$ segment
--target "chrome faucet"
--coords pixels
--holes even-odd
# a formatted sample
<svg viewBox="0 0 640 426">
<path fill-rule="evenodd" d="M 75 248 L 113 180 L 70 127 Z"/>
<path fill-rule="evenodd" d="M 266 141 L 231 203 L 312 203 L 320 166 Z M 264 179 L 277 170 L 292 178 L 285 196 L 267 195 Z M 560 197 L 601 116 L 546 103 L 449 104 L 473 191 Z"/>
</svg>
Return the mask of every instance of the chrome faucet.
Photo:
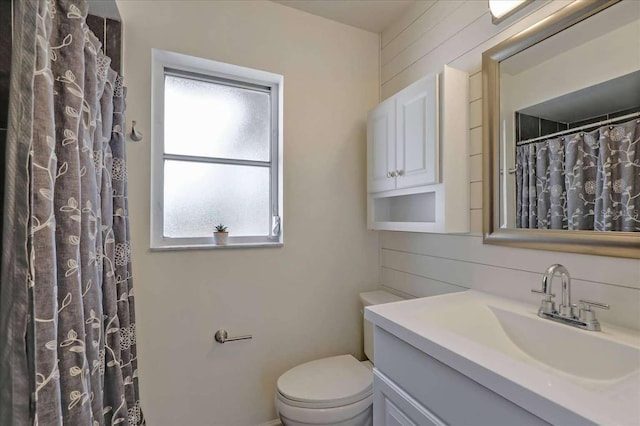
<svg viewBox="0 0 640 426">
<path fill-rule="evenodd" d="M 605 309 L 609 309 L 609 305 L 586 300 L 580 300 L 580 308 L 576 316 L 575 310 L 576 306 L 571 303 L 571 281 L 569 272 L 563 265 L 557 264 L 552 264 L 545 272 L 542 279 L 542 290 L 531 289 L 533 293 L 543 294 L 544 296 L 537 314 L 542 318 L 548 319 L 577 327 L 593 331 L 600 331 L 600 324 L 591 308 L 594 307 Z M 561 276 L 562 286 L 561 303 L 556 310 L 555 303 L 551 300 L 556 296 L 552 292 L 552 285 L 553 277 L 558 274 Z"/>
<path fill-rule="evenodd" d="M 562 289 L 561 298 L 561 303 L 558 311 L 561 316 L 568 317 L 573 316 L 573 309 L 571 303 L 571 296 L 570 275 L 567 269 L 563 265 L 557 264 L 552 264 L 545 272 L 542 279 L 542 285 L 543 289 L 547 289 L 546 293 L 551 295 L 551 290 L 553 277 L 557 274 L 559 274 L 561 278 Z"/>
</svg>

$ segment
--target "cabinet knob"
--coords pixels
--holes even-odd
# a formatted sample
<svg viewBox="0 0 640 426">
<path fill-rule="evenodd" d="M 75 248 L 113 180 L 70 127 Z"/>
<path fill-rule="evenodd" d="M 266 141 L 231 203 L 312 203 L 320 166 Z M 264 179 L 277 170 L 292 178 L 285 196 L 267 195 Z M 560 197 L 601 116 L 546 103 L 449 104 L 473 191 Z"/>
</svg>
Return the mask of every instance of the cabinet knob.
<svg viewBox="0 0 640 426">
<path fill-rule="evenodd" d="M 397 175 L 400 176 L 404 176 L 405 173 L 404 170 L 399 170 L 398 172 L 397 170 Z"/>
<path fill-rule="evenodd" d="M 398 173 L 397 171 L 389 171 L 386 176 L 389 178 L 397 177 Z"/>
</svg>

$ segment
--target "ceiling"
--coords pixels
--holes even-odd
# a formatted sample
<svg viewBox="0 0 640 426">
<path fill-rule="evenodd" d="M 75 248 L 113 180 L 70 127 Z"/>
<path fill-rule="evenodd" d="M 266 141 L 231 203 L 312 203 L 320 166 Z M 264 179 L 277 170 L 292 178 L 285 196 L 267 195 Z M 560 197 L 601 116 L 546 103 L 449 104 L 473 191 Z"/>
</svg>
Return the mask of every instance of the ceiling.
<svg viewBox="0 0 640 426">
<path fill-rule="evenodd" d="M 640 104 L 640 71 L 636 71 L 614 79 L 552 99 L 523 109 L 517 112 L 564 123 L 570 123 L 601 116 L 614 112 L 637 108 Z"/>
<path fill-rule="evenodd" d="M 376 33 L 380 33 L 405 12 L 408 8 L 420 0 L 272 0 L 280 4 L 333 20 L 368 31 Z"/>
<path fill-rule="evenodd" d="M 272 0 L 277 3 L 359 28 L 376 33 L 380 33 L 399 17 L 413 4 L 421 0 Z M 90 14 L 115 19 L 120 19 L 115 0 L 88 0 Z"/>
</svg>

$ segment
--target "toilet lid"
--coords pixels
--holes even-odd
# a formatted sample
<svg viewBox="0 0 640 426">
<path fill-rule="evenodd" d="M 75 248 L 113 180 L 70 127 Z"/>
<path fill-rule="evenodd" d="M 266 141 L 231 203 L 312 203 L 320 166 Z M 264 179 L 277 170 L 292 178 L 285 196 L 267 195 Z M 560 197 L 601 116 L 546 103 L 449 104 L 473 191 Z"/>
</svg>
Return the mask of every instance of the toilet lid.
<svg viewBox="0 0 640 426">
<path fill-rule="evenodd" d="M 287 399 L 305 405 L 321 405 L 326 408 L 347 405 L 362 400 L 371 394 L 373 378 L 372 372 L 351 355 L 342 355 L 313 361 L 297 366 L 284 373 L 277 381 L 278 392 Z"/>
</svg>

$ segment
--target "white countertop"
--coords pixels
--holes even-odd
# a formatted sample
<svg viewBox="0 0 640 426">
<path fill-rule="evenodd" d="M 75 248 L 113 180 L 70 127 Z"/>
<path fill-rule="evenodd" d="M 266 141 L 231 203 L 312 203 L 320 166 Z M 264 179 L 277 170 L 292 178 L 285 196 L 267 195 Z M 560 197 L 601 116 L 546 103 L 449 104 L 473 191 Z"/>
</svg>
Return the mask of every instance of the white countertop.
<svg viewBox="0 0 640 426">
<path fill-rule="evenodd" d="M 463 292 L 366 307 L 365 318 L 369 321 L 550 423 L 558 423 L 567 410 L 594 423 L 608 425 L 640 425 L 640 332 L 603 324 L 601 332 L 586 331 L 540 318 L 536 315 L 538 307 L 476 291 L 471 290 Z M 543 353 L 558 347 L 558 336 L 564 339 L 561 343 L 565 351 L 571 352 L 573 343 L 596 342 L 594 347 L 608 349 L 608 345 L 625 350 L 627 367 L 616 371 L 618 359 L 610 359 L 611 365 L 601 364 L 607 362 L 594 353 L 592 357 L 581 355 L 580 350 L 570 353 L 570 361 L 575 357 L 577 369 L 585 374 L 572 374 L 544 363 L 527 353 L 513 339 L 533 339 L 533 349 L 539 343 Z M 531 336 L 513 336 L 513 330 L 505 330 L 495 313 L 515 314 L 533 326 Z M 595 359 L 592 372 L 583 362 Z M 611 374 L 612 379 L 604 379 L 597 376 Z M 547 335 L 556 337 L 555 341 L 548 340 Z M 639 354 L 636 367 L 635 353 Z M 569 363 L 564 370 L 573 368 Z"/>
</svg>

